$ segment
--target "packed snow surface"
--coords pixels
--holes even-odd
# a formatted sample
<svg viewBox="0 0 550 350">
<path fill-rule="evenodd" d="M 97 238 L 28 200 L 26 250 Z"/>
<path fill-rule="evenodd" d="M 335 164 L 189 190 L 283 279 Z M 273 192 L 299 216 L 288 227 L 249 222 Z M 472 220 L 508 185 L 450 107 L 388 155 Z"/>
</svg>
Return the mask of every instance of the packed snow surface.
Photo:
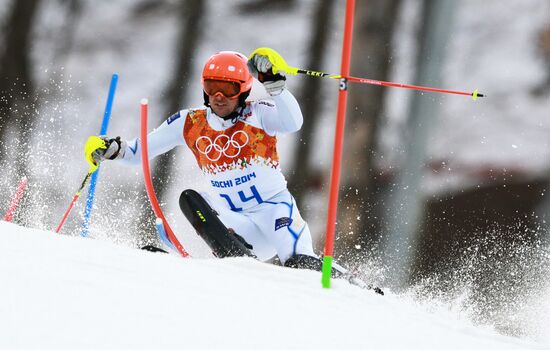
<svg viewBox="0 0 550 350">
<path fill-rule="evenodd" d="M 385 297 L 336 279 L 330 289 L 321 289 L 319 272 L 290 269 L 241 258 L 219 260 L 215 259 L 181 258 L 175 255 L 151 253 L 98 240 L 66 236 L 0 222 L 0 275 L 2 279 L 0 290 L 0 349 L 296 349 L 484 349 L 550 349 L 549 344 L 501 335 L 490 329 L 476 326 L 451 310 L 429 311 L 409 298 L 386 291 Z"/>
</svg>

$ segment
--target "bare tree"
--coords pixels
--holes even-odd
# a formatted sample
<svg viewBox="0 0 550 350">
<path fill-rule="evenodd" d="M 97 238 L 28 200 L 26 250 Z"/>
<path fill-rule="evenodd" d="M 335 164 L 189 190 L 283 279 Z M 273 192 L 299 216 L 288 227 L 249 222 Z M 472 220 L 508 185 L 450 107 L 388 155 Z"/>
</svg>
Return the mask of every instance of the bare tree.
<svg viewBox="0 0 550 350">
<path fill-rule="evenodd" d="M 542 59 L 544 63 L 545 68 L 545 72 L 543 80 L 536 86 L 531 90 L 532 94 L 537 97 L 544 97 L 550 90 L 550 20 L 545 28 L 541 30 L 538 36 L 536 45 L 538 50 L 537 50 Z"/>
<path fill-rule="evenodd" d="M 39 0 L 19 0 L 13 2 L 4 33 L 3 53 L 0 57 L 0 146 L 2 150 L 0 154 L 0 161 L 4 160 L 10 146 L 10 152 L 17 152 L 15 171 L 20 176 L 26 173 L 26 151 L 28 135 L 27 131 L 33 124 L 35 117 L 36 100 L 33 95 L 33 88 L 34 84 L 31 74 L 30 49 L 31 35 L 37 8 L 40 2 Z M 15 151 L 11 141 L 17 141 Z M 9 130 L 14 132 L 13 136 L 8 135 Z"/>
<path fill-rule="evenodd" d="M 417 247 L 420 242 L 420 235 L 419 226 L 425 216 L 426 200 L 421 189 L 422 179 L 426 171 L 427 145 L 431 132 L 436 124 L 439 104 L 427 99 L 418 92 L 411 96 L 407 120 L 400 137 L 405 155 L 400 163 L 391 194 L 386 197 L 384 202 L 387 207 L 387 220 L 382 231 L 384 259 L 391 275 L 387 281 L 397 287 L 404 287 L 408 285 L 412 267 L 417 254 Z M 443 64 L 447 45 L 450 38 L 452 25 L 456 11 L 456 2 L 449 0 L 423 0 L 421 9 L 420 26 L 418 33 L 418 46 L 414 81 L 414 85 L 426 85 L 430 84 L 441 85 Z"/>
<path fill-rule="evenodd" d="M 323 103 L 321 91 L 322 83 L 321 79 L 312 77 L 308 77 L 303 80 L 301 88 L 299 101 L 305 118 L 305 121 L 298 135 L 299 142 L 296 148 L 294 159 L 290 169 L 292 169 L 292 173 L 289 179 L 289 187 L 297 202 L 300 203 L 306 193 L 315 187 L 319 187 L 320 180 L 319 177 L 314 175 L 312 167 L 309 161 L 313 146 L 313 133 L 319 121 L 321 107 Z M 308 61 L 305 66 L 313 68 L 323 66 L 331 16 L 334 0 L 318 1 L 314 15 L 311 22 L 311 35 L 308 47 Z"/>
<path fill-rule="evenodd" d="M 250 0 L 243 3 L 238 6 L 239 11 L 243 13 L 249 14 L 262 13 L 262 14 L 267 12 L 272 13 L 275 11 L 288 11 L 294 8 L 296 4 L 296 0 Z M 324 1 L 319 1 L 320 4 Z"/>
<path fill-rule="evenodd" d="M 348 114 L 346 129 L 346 139 L 344 151 L 337 234 L 344 239 L 339 240 L 339 248 L 346 252 L 355 247 L 365 248 L 375 242 L 379 226 L 377 208 L 377 198 L 379 191 L 380 177 L 374 165 L 377 154 L 377 138 L 386 90 L 384 88 L 365 85 L 355 85 L 351 83 L 349 91 Z M 388 80 L 391 57 L 391 42 L 401 0 L 366 0 L 357 3 L 351 69 L 352 75 L 382 80 Z"/>
<path fill-rule="evenodd" d="M 205 6 L 205 1 L 201 0 L 187 0 L 180 3 L 179 8 L 180 18 L 182 18 L 180 30 L 178 36 L 175 54 L 178 58 L 172 75 L 172 79 L 168 82 L 165 92 L 166 98 L 164 117 L 174 113 L 181 109 L 181 104 L 187 93 L 188 86 L 187 81 L 193 66 L 193 62 L 201 36 L 201 23 L 204 16 Z M 161 201 L 166 195 L 166 191 L 170 182 L 170 175 L 173 172 L 175 160 L 175 149 L 158 157 L 155 163 L 153 174 L 153 180 L 157 195 Z M 155 235 L 154 228 L 151 224 L 154 220 L 152 211 L 150 207 L 146 205 L 140 217 L 140 223 L 139 227 L 145 232 L 146 240 L 154 239 Z M 164 120 L 158 119 L 155 124 L 159 124 Z"/>
<path fill-rule="evenodd" d="M 54 62 L 57 62 L 68 57 L 70 52 L 73 47 L 76 30 L 76 27 L 83 13 L 83 5 L 82 0 L 61 0 L 62 5 L 65 7 L 65 11 L 64 22 L 58 34 L 58 42 L 54 57 Z"/>
</svg>

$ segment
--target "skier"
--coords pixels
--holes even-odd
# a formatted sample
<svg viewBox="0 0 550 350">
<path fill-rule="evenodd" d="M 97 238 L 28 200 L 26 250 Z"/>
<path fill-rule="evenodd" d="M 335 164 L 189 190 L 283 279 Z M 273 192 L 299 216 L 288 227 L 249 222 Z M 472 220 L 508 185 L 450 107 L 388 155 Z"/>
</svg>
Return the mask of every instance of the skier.
<svg viewBox="0 0 550 350">
<path fill-rule="evenodd" d="M 281 73 L 273 74 L 270 58 L 266 56 L 255 54 L 249 60 L 242 54 L 230 51 L 222 51 L 211 56 L 205 63 L 201 78 L 205 107 L 182 110 L 171 116 L 159 127 L 149 134 L 149 153 L 152 158 L 170 150 L 176 146 L 187 145 L 193 153 L 200 168 L 210 184 L 213 195 L 186 190 L 180 199 L 180 205 L 190 220 L 195 206 L 204 204 L 217 214 L 230 235 L 236 237 L 242 251 L 232 252 L 223 251 L 224 247 L 216 247 L 211 244 L 221 232 L 203 232 L 195 221 L 194 226 L 218 256 L 245 255 L 255 255 L 259 260 L 266 261 L 277 255 L 283 265 L 297 267 L 321 267 L 320 259 L 314 254 L 309 226 L 302 218 L 281 171 L 277 149 L 277 135 L 299 131 L 304 119 L 294 96 L 286 88 L 286 77 Z M 119 137 L 114 138 L 91 136 L 87 144 L 85 157 L 94 166 L 107 159 L 136 164 L 141 162 L 140 142 L 137 138 L 126 142 Z M 272 99 L 253 102 L 247 102 L 255 76 L 263 85 Z M 271 57 L 280 57 L 275 51 L 271 50 Z M 247 247 L 252 254 L 246 252 Z"/>
<path fill-rule="evenodd" d="M 281 171 L 277 149 L 277 135 L 299 131 L 304 119 L 294 96 L 286 88 L 286 78 L 282 73 L 272 74 L 273 61 L 284 62 L 283 58 L 274 50 L 262 47 L 262 54 L 253 53 L 249 60 L 242 54 L 231 51 L 222 51 L 211 56 L 204 65 L 201 78 L 205 107 L 180 110 L 148 135 L 149 156 L 153 158 L 180 145 L 187 145 L 195 157 L 199 167 L 208 181 L 213 195 L 187 190 L 183 191 L 179 201 L 180 207 L 197 232 L 207 242 L 216 257 L 237 256 L 253 256 L 262 261 L 268 261 L 276 255 L 284 266 L 321 270 L 322 262 L 313 251 L 311 234 L 307 224 L 302 218 L 293 197 L 287 189 L 287 183 Z M 85 149 L 86 160 L 94 167 L 104 160 L 118 160 L 130 164 L 141 164 L 141 152 L 139 139 L 125 141 L 118 137 L 93 136 L 88 139 Z M 367 285 L 334 262 L 332 272 L 333 277 L 343 277 L 354 284 L 383 293 L 379 288 Z M 271 98 L 254 102 L 245 101 L 251 92 L 254 77 L 260 81 Z"/>
</svg>

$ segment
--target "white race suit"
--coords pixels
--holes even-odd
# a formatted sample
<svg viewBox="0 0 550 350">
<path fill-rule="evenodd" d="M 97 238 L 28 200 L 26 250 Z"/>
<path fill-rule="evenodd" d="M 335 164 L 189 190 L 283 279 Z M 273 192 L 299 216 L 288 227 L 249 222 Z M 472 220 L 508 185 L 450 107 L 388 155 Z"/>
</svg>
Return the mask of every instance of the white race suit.
<svg viewBox="0 0 550 350">
<path fill-rule="evenodd" d="M 302 219 L 294 199 L 287 189 L 287 183 L 281 171 L 277 151 L 277 135 L 281 133 L 290 133 L 299 130 L 303 122 L 303 117 L 296 99 L 287 89 L 271 99 L 247 103 L 239 119 L 235 122 L 217 117 L 210 108 L 204 107 L 196 109 L 182 110 L 169 118 L 160 126 L 148 135 L 149 153 L 151 158 L 166 152 L 179 145 L 187 145 L 194 155 L 200 168 L 211 187 L 212 195 L 202 194 L 219 216 L 224 225 L 231 228 L 253 246 L 253 253 L 261 260 L 267 260 L 277 254 L 283 264 L 293 254 L 302 254 L 314 256 L 311 236 L 307 223 Z M 141 160 L 140 144 L 137 138 L 128 142 L 122 159 L 126 162 L 139 164 Z"/>
</svg>

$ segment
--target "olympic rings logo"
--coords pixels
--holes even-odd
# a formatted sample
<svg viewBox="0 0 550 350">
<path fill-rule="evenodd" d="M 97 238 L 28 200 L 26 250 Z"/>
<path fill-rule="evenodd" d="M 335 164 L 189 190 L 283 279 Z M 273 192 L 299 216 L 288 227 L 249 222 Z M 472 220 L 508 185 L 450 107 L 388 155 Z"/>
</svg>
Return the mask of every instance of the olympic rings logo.
<svg viewBox="0 0 550 350">
<path fill-rule="evenodd" d="M 214 162 L 220 159 L 223 155 L 229 158 L 234 158 L 238 156 L 242 148 L 248 144 L 249 138 L 248 134 L 241 130 L 234 132 L 230 138 L 228 135 L 222 134 L 218 135 L 214 140 L 207 136 L 202 136 L 197 139 L 195 145 L 196 149 L 202 154 L 206 156 L 210 161 Z M 241 143 L 239 138 L 235 137 L 240 134 L 244 135 L 245 141 Z"/>
</svg>

